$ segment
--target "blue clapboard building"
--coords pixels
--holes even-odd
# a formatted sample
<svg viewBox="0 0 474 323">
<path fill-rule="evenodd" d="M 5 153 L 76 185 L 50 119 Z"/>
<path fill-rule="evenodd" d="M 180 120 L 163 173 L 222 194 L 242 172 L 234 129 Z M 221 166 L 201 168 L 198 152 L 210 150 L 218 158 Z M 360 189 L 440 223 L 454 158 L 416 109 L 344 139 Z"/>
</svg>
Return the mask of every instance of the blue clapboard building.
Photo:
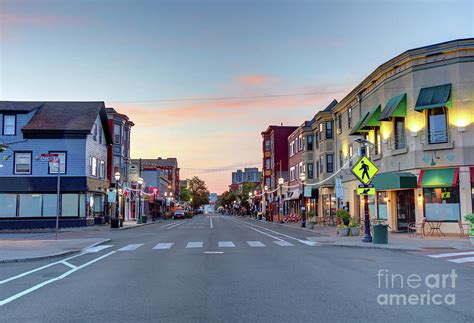
<svg viewBox="0 0 474 323">
<path fill-rule="evenodd" d="M 58 167 L 40 159 L 39 155 L 51 153 L 58 154 L 60 158 L 60 204 L 61 210 L 60 227 L 83 226 L 94 223 L 95 218 L 102 218 L 105 213 L 106 196 L 109 185 L 107 178 L 107 147 L 113 143 L 104 102 L 34 102 L 0 101 L 0 145 L 7 149 L 0 149 L 0 229 L 22 229 L 55 227 L 57 200 L 57 187 Z"/>
</svg>

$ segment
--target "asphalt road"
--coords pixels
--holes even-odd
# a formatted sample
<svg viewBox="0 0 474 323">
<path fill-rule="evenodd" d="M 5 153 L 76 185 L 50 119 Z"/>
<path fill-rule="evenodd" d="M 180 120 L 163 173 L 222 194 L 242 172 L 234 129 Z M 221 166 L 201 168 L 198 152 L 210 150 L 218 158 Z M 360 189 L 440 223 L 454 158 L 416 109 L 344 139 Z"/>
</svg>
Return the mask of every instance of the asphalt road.
<svg viewBox="0 0 474 323">
<path fill-rule="evenodd" d="M 111 243 L 74 256 L 24 263 L 0 264 L 0 322 L 42 321 L 47 322 L 137 322 L 144 321 L 167 322 L 327 322 L 363 321 L 474 322 L 474 269 L 472 264 L 458 264 L 421 255 L 396 251 L 322 246 L 311 242 L 314 233 L 233 217 L 213 214 L 198 216 L 190 220 L 168 221 L 157 224 L 113 233 Z M 419 305 L 422 297 L 425 305 Z M 404 296 L 407 303 L 402 305 Z"/>
</svg>

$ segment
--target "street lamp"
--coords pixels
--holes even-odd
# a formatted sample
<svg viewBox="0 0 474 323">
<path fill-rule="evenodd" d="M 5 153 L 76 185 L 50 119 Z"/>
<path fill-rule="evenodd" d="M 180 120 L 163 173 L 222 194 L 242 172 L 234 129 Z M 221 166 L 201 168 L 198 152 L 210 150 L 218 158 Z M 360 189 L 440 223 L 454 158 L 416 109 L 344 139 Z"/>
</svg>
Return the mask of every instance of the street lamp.
<svg viewBox="0 0 474 323">
<path fill-rule="evenodd" d="M 305 204 L 305 195 L 304 197 L 305 186 L 306 176 L 304 172 L 303 171 L 300 175 L 300 178 L 302 186 L 302 192 L 301 205 L 302 223 L 302 227 L 306 227 L 306 223 Z"/>
<path fill-rule="evenodd" d="M 119 223 L 118 224 L 119 218 L 119 195 L 118 193 L 119 183 L 121 176 L 120 172 L 117 172 L 114 174 L 115 182 L 116 180 L 115 185 L 116 201 L 115 212 L 115 220 L 114 218 L 111 222 L 111 227 L 113 228 L 117 228 Z"/>
<path fill-rule="evenodd" d="M 279 198 L 279 207 L 280 223 L 282 224 L 284 223 L 283 218 L 283 213 L 282 196 L 282 189 L 284 181 L 283 177 L 278 179 L 279 191 L 280 191 Z"/>
<path fill-rule="evenodd" d="M 142 194 L 141 188 L 144 181 L 143 182 L 143 178 L 139 177 L 137 181 L 139 192 L 139 206 L 138 210 L 137 223 L 139 224 L 141 221 L 141 192 Z"/>
</svg>

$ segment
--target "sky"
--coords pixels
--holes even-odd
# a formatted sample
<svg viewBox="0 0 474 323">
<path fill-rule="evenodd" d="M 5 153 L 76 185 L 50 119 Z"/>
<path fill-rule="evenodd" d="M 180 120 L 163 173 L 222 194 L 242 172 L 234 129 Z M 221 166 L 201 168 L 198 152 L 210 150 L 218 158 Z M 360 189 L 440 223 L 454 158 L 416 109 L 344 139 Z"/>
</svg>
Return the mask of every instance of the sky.
<svg viewBox="0 0 474 323">
<path fill-rule="evenodd" d="M 270 0 L 252 1 L 195 1 L 85 0 L 43 1 L 0 0 L 0 100 L 21 100 L 104 101 L 106 105 L 128 115 L 133 122 L 131 150 L 132 158 L 177 157 L 181 169 L 181 179 L 197 175 L 205 180 L 211 192 L 223 193 L 231 182 L 231 169 L 262 164 L 261 132 L 271 124 L 299 125 L 330 103 L 333 98 L 340 100 L 379 65 L 409 49 L 455 39 L 474 37 L 474 1 L 430 1 L 426 0 L 392 1 L 274 1 Z"/>
</svg>

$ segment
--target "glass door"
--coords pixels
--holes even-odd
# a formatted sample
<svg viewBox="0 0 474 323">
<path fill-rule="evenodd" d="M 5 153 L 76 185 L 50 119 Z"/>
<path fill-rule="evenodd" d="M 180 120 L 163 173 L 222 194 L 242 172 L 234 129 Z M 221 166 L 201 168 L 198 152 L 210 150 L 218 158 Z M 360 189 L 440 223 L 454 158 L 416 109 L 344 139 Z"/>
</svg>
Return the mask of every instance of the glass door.
<svg viewBox="0 0 474 323">
<path fill-rule="evenodd" d="M 414 190 L 404 190 L 402 191 L 397 191 L 397 227 L 398 231 L 407 231 L 408 224 L 415 221 L 415 207 Z"/>
</svg>

